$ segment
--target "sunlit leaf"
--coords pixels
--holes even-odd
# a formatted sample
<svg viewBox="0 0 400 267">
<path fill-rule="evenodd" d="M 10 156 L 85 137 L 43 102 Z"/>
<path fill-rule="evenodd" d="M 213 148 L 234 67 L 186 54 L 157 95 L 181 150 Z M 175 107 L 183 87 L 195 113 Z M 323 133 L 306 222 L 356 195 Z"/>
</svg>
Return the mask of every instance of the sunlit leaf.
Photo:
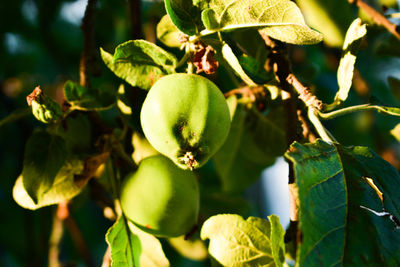
<svg viewBox="0 0 400 267">
<path fill-rule="evenodd" d="M 183 34 L 173 23 L 168 15 L 164 15 L 160 21 L 157 25 L 156 31 L 157 33 L 157 38 L 164 44 L 170 47 L 180 47 L 182 44 L 179 39 L 181 34 Z"/>
<path fill-rule="evenodd" d="M 335 96 L 335 100 L 340 101 L 345 101 L 347 98 L 352 84 L 354 67 L 356 60 L 356 52 L 357 52 L 362 39 L 367 32 L 366 28 L 366 24 L 362 24 L 361 19 L 358 18 L 351 24 L 347 32 L 344 43 L 343 48 L 343 54 L 339 66 L 337 76 L 339 86 L 339 90 Z"/>
<path fill-rule="evenodd" d="M 170 266 L 169 262 L 164 253 L 160 241 L 156 237 L 141 230 L 132 223 L 128 221 L 128 225 L 131 232 L 138 238 L 134 240 L 134 244 L 135 258 L 139 259 L 139 266 L 148 267 L 166 267 Z"/>
<path fill-rule="evenodd" d="M 134 132 L 132 136 L 132 145 L 134 150 L 132 154 L 132 157 L 134 161 L 138 164 L 144 158 L 159 154 L 160 153 L 156 150 L 154 148 L 148 141 L 145 137 L 145 136 L 137 132 Z"/>
<path fill-rule="evenodd" d="M 307 23 L 309 25 L 322 33 L 324 37 L 324 42 L 330 46 L 341 48 L 343 45 L 345 33 L 348 27 L 351 23 L 354 16 L 352 10 L 352 9 L 347 0 L 298 0 L 295 2 L 299 5 Z"/>
<path fill-rule="evenodd" d="M 208 12 L 207 16 L 214 16 L 214 18 L 208 18 L 209 21 L 214 20 L 218 22 L 217 26 L 214 24 L 205 25 L 210 27 L 215 25 L 216 27 L 209 28 L 206 30 L 215 31 L 226 31 L 244 28 L 259 28 L 261 31 L 274 38 L 284 42 L 296 44 L 314 44 L 322 41 L 322 35 L 307 26 L 299 9 L 294 2 L 287 0 L 259 0 L 255 1 L 237 0 L 211 0 L 208 5 L 214 12 Z"/>
<path fill-rule="evenodd" d="M 206 259 L 208 255 L 207 249 L 204 243 L 204 242 L 197 238 L 196 239 L 192 239 L 186 240 L 184 236 L 179 236 L 181 237 L 172 238 L 168 239 L 169 244 L 181 255 L 192 260 L 198 261 L 202 261 Z"/>
<path fill-rule="evenodd" d="M 36 204 L 28 194 L 23 185 L 23 175 L 19 176 L 14 185 L 13 190 L 13 198 L 21 207 L 34 210 L 42 207 L 59 203 L 68 200 L 72 198 L 81 192 L 82 188 L 77 186 L 74 181 L 75 175 L 80 174 L 84 168 L 83 161 L 79 160 L 68 160 L 59 171 L 55 177 L 54 182 L 50 189 L 45 193 L 44 193 Z"/>
<path fill-rule="evenodd" d="M 243 81 L 247 84 L 251 86 L 256 86 L 256 85 L 246 73 L 243 69 L 238 59 L 231 49 L 228 44 L 224 44 L 222 47 L 222 53 L 223 57 L 230 66 Z"/>
<path fill-rule="evenodd" d="M 274 214 L 268 217 L 269 221 L 255 217 L 249 217 L 246 221 L 240 215 L 226 214 L 214 216 L 208 219 L 203 225 L 201 232 L 201 239 L 210 239 L 209 252 L 212 257 L 224 266 L 283 266 L 284 260 L 284 241 L 283 243 L 284 232 L 278 218 Z"/>
<path fill-rule="evenodd" d="M 396 139 L 397 140 L 400 142 L 400 124 L 397 124 L 390 132 Z"/>
<path fill-rule="evenodd" d="M 128 41 L 118 46 L 115 50 L 115 54 L 112 55 L 101 49 L 101 53 L 103 60 L 110 70 L 114 72 L 114 74 L 121 78 L 133 86 L 137 86 L 143 89 L 148 89 L 160 78 L 165 75 L 170 74 L 175 72 L 175 68 L 177 61 L 175 56 L 152 43 L 144 40 L 135 40 L 131 41 Z"/>
</svg>

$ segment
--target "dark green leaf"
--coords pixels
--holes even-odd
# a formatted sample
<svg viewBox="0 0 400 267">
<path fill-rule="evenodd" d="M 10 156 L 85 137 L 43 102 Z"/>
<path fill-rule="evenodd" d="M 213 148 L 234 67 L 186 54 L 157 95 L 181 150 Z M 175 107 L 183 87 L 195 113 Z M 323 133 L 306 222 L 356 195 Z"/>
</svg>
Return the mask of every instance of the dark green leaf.
<svg viewBox="0 0 400 267">
<path fill-rule="evenodd" d="M 294 2 L 287 0 L 277 0 L 255 1 L 237 0 L 233 1 L 229 0 L 211 0 L 208 7 L 214 10 L 218 27 L 208 28 L 211 31 L 226 31 L 244 28 L 257 28 L 266 34 L 274 38 L 284 42 L 296 44 L 314 44 L 322 41 L 322 35 L 307 26 L 299 9 Z M 214 23 L 206 26 L 214 26 Z"/>
<path fill-rule="evenodd" d="M 138 237 L 130 231 L 126 221 L 124 217 L 120 217 L 114 224 L 111 228 L 108 229 L 106 236 L 106 240 L 111 250 L 112 267 L 129 267 L 140 266 L 139 259 L 135 255 L 135 250 L 140 252 L 140 248 L 136 247 Z"/>
<path fill-rule="evenodd" d="M 210 239 L 209 252 L 212 257 L 224 266 L 283 266 L 285 253 L 283 244 L 284 232 L 278 218 L 274 214 L 268 217 L 270 221 L 255 217 L 249 217 L 246 221 L 240 215 L 226 214 L 214 216 L 208 219 L 203 225 L 201 232 L 201 239 Z"/>
<path fill-rule="evenodd" d="M 22 177 L 23 185 L 30 198 L 33 200 L 34 204 L 38 204 L 41 200 L 43 196 L 53 185 L 56 176 L 60 169 L 63 165 L 67 157 L 67 150 L 65 142 L 62 138 L 56 135 L 52 135 L 43 131 L 38 131 L 31 136 L 27 142 L 25 150 Z"/>
<path fill-rule="evenodd" d="M 273 79 L 273 75 L 272 74 L 267 72 L 262 64 L 254 58 L 252 57 L 243 55 L 239 57 L 239 60 L 240 64 L 246 73 L 255 83 L 260 84 L 264 84 Z"/>
<path fill-rule="evenodd" d="M 282 127 L 284 122 L 281 109 L 273 109 L 265 116 L 258 112 L 252 111 L 248 112 L 243 105 L 238 105 L 231 125 L 231 129 L 229 134 L 227 140 L 219 151 L 213 156 L 213 163 L 222 182 L 222 187 L 224 191 L 231 192 L 241 192 L 259 178 L 261 171 L 274 162 L 276 158 L 284 153 L 286 145 L 284 132 Z"/>
<path fill-rule="evenodd" d="M 65 140 L 67 149 L 71 152 L 75 154 L 80 153 L 84 154 L 90 152 L 91 146 L 92 131 L 91 126 L 89 119 L 86 115 L 82 114 L 72 114 L 65 119 L 62 124 L 58 124 L 50 126 L 46 129 L 49 133 L 61 136 Z"/>
<path fill-rule="evenodd" d="M 75 183 L 75 175 L 79 175 L 83 171 L 84 165 L 83 161 L 79 160 L 69 160 L 63 165 L 55 177 L 54 182 L 50 189 L 45 193 L 42 196 L 35 204 L 32 199 L 28 194 L 26 190 L 23 185 L 23 175 L 19 176 L 15 183 L 13 190 L 13 198 L 21 207 L 34 210 L 42 207 L 51 205 L 59 203 L 68 200 L 72 198 L 81 192 L 82 188 L 77 186 Z"/>
<path fill-rule="evenodd" d="M 71 81 L 67 81 L 64 86 L 64 94 L 67 101 L 71 105 L 73 109 L 84 110 L 102 110 L 110 108 L 115 104 L 116 98 L 116 92 L 112 92 L 99 89 L 94 89 L 81 86 L 76 83 Z"/>
<path fill-rule="evenodd" d="M 200 31 L 203 27 L 201 23 L 200 14 L 200 9 L 194 5 L 194 1 L 190 0 L 165 0 L 165 4 L 166 10 L 172 21 L 176 26 L 179 29 L 184 33 L 190 35 L 194 35 Z"/>
<path fill-rule="evenodd" d="M 114 74 L 123 79 L 133 86 L 137 86 L 143 89 L 150 89 L 153 84 L 160 78 L 165 75 L 170 74 L 175 72 L 175 67 L 177 63 L 176 57 L 172 54 L 167 52 L 154 44 L 143 40 L 136 40 L 123 43 L 116 48 L 114 56 L 101 49 L 101 54 L 104 62 Z"/>
<path fill-rule="evenodd" d="M 201 208 L 200 213 L 204 215 L 205 217 L 209 217 L 220 214 L 229 213 L 239 214 L 240 215 L 245 216 L 249 214 L 251 208 L 249 202 L 240 194 L 235 195 L 230 193 L 213 192 L 208 183 L 202 191 L 201 198 Z"/>
<path fill-rule="evenodd" d="M 242 30 L 233 31 L 231 34 L 232 38 L 237 44 L 240 49 L 247 55 L 253 58 L 259 62 L 259 63 L 264 64 L 266 61 L 270 51 L 266 46 L 264 41 L 259 33 L 256 29 L 244 29 Z"/>
<path fill-rule="evenodd" d="M 398 79 L 394 77 L 388 77 L 388 82 L 391 89 L 393 93 L 396 97 L 399 101 L 400 99 L 400 79 Z"/>
<path fill-rule="evenodd" d="M 396 169 L 366 147 L 356 147 L 346 148 L 337 144 L 331 145 L 318 140 L 316 143 L 303 145 L 295 143 L 291 146 L 290 151 L 286 156 L 294 163 L 296 179 L 299 190 L 300 210 L 300 221 L 303 239 L 297 261 L 302 266 L 379 266 L 383 263 L 387 266 L 398 266 L 400 262 L 400 233 L 396 228 L 396 223 L 387 216 L 379 216 L 373 211 L 380 212 L 384 210 L 396 218 L 400 217 L 400 196 L 397 191 L 400 186 L 400 177 Z M 383 194 L 383 201 L 379 198 L 378 190 Z M 367 180 L 371 178 L 376 189 Z"/>
</svg>

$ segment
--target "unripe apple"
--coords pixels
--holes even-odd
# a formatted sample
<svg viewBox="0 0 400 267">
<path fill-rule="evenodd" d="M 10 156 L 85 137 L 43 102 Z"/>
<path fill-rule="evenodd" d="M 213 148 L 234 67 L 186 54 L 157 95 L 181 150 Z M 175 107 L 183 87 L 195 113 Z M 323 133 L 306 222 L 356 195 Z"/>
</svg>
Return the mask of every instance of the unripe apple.
<svg viewBox="0 0 400 267">
<path fill-rule="evenodd" d="M 165 237 L 174 237 L 186 234 L 196 225 L 199 211 L 199 190 L 197 178 L 193 172 L 179 168 L 168 158 L 161 155 L 147 157 L 141 161 L 136 172 L 127 176 L 122 185 L 121 190 L 121 206 L 125 216 L 143 230 L 154 235 Z"/>
<path fill-rule="evenodd" d="M 145 135 L 154 148 L 171 159 L 180 167 L 184 169 L 194 169 L 202 166 L 216 153 L 226 140 L 230 127 L 230 113 L 225 99 L 223 95 L 216 85 L 208 79 L 198 75 L 179 73 L 165 76 L 156 82 L 150 90 L 144 102 L 141 112 L 141 124 Z"/>
</svg>

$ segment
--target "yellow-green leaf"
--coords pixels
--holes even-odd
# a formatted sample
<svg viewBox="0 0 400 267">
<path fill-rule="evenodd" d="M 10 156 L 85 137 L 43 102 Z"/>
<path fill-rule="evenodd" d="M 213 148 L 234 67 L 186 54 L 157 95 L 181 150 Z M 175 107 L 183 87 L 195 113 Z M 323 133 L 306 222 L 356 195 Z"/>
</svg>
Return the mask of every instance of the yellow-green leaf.
<svg viewBox="0 0 400 267">
<path fill-rule="evenodd" d="M 281 41 L 294 44 L 314 44 L 322 41 L 322 35 L 316 31 L 307 26 L 302 15 L 300 10 L 295 3 L 289 0 L 256 0 L 252 1 L 242 0 L 210 0 L 209 7 L 215 13 L 207 12 L 209 15 L 213 14 L 214 18 L 217 23 L 204 23 L 209 31 L 226 31 L 244 28 L 258 28 L 263 32 L 272 37 Z M 208 22 L 210 20 L 208 15 Z"/>
</svg>

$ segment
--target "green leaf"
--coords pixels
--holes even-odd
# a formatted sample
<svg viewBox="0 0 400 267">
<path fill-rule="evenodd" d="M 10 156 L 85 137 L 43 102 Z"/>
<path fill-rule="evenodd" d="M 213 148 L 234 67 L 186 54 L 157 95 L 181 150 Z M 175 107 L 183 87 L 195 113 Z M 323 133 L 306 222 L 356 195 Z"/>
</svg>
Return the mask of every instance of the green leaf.
<svg viewBox="0 0 400 267">
<path fill-rule="evenodd" d="M 347 99 L 352 83 L 353 77 L 354 67 L 356 60 L 356 54 L 359 48 L 359 46 L 363 37 L 367 32 L 366 28 L 366 24 L 362 24 L 361 19 L 357 18 L 350 26 L 346 34 L 346 35 L 343 47 L 343 54 L 338 68 L 337 77 L 339 86 L 339 90 L 335 97 L 335 101 L 343 102 Z"/>
<path fill-rule="evenodd" d="M 71 81 L 67 81 L 64 86 L 64 94 L 67 101 L 71 105 L 73 109 L 84 110 L 103 110 L 111 108 L 115 104 L 116 100 L 116 92 L 111 92 L 100 89 L 94 89 L 81 86 L 77 83 Z"/>
<path fill-rule="evenodd" d="M 132 154 L 132 158 L 135 162 L 137 165 L 143 159 L 151 156 L 160 154 L 148 141 L 145 137 L 145 136 L 141 134 L 138 132 L 134 132 L 132 135 L 132 140 L 131 142 L 134 150 Z"/>
<path fill-rule="evenodd" d="M 137 86 L 145 90 L 150 89 L 153 84 L 160 78 L 165 75 L 170 74 L 175 72 L 175 67 L 177 63 L 176 57 L 172 54 L 167 52 L 154 44 L 144 40 L 135 40 L 131 41 L 128 41 L 120 45 L 115 49 L 115 53 L 113 56 L 101 49 L 101 55 L 105 63 L 110 70 L 114 72 L 114 74 L 133 86 Z"/>
<path fill-rule="evenodd" d="M 298 143 L 294 143 L 286 155 L 294 164 L 296 179 L 299 190 L 300 210 L 300 225 L 303 237 L 297 261 L 300 266 L 380 266 L 383 262 L 387 266 L 400 266 L 400 232 L 396 230 L 397 224 L 388 216 L 379 216 L 370 210 L 380 212 L 384 210 L 396 218 L 400 218 L 400 196 L 397 191 L 400 186 L 400 177 L 396 169 L 369 149 L 365 147 L 343 147 L 338 144 L 330 145 L 319 140 L 315 143 L 302 145 Z M 381 200 L 378 192 L 383 193 L 383 200 Z M 372 179 L 374 186 L 367 179 Z"/>
<path fill-rule="evenodd" d="M 400 100 L 400 79 L 393 77 L 389 76 L 391 77 L 388 77 L 388 82 L 391 89 L 391 90 L 398 100 Z"/>
<path fill-rule="evenodd" d="M 338 47 L 338 48 L 343 46 L 344 38 L 347 28 L 351 24 L 353 17 L 352 7 L 349 4 L 347 0 L 297 0 L 296 2 L 299 6 L 308 24 L 309 25 L 322 33 L 324 37 L 324 42 L 330 46 Z"/>
<path fill-rule="evenodd" d="M 45 193 L 42 196 L 36 204 L 28 194 L 23 185 L 23 175 L 18 177 L 13 188 L 13 197 L 16 202 L 22 207 L 28 209 L 35 210 L 42 207 L 57 204 L 64 201 L 71 199 L 75 196 L 81 192 L 82 188 L 77 186 L 74 181 L 74 177 L 82 172 L 84 167 L 84 163 L 80 160 L 74 159 L 66 162 L 57 174 L 54 180 L 52 187 Z"/>
<path fill-rule="evenodd" d="M 300 10 L 295 3 L 289 0 L 259 0 L 255 1 L 237 0 L 211 0 L 208 7 L 215 11 L 215 19 L 218 23 L 218 27 L 207 28 L 210 32 L 221 31 L 226 31 L 244 28 L 256 28 L 261 29 L 261 32 L 281 41 L 294 44 L 314 44 L 322 41 L 322 35 L 308 27 L 305 22 Z M 207 26 L 214 26 L 214 24 L 203 23 Z"/>
<path fill-rule="evenodd" d="M 169 244 L 181 255 L 186 258 L 196 261 L 203 261 L 207 258 L 208 254 L 207 249 L 203 241 L 202 241 L 198 238 L 197 238 L 186 240 L 184 236 L 179 236 L 181 237 L 172 238 L 168 239 Z"/>
<path fill-rule="evenodd" d="M 201 23 L 200 14 L 200 9 L 194 3 L 196 2 L 201 3 L 201 1 L 183 0 L 164 0 L 165 4 L 166 10 L 172 21 L 176 26 L 180 30 L 184 33 L 190 35 L 194 35 L 198 33 L 203 27 Z"/>
<path fill-rule="evenodd" d="M 260 84 L 264 84 L 272 80 L 273 79 L 273 75 L 265 70 L 264 66 L 258 61 L 254 58 L 249 56 L 243 55 L 238 58 L 240 59 L 239 60 L 240 64 L 246 73 L 255 83 Z"/>
<path fill-rule="evenodd" d="M 92 132 L 91 125 L 89 119 L 86 115 L 77 113 L 79 114 L 72 114 L 65 119 L 62 124 L 57 124 L 49 126 L 46 130 L 51 134 L 60 135 L 64 139 L 68 151 L 74 154 L 82 154 L 89 153 L 91 149 L 92 143 L 91 141 L 92 137 Z"/>
<path fill-rule="evenodd" d="M 33 91 L 30 95 L 27 96 L 27 100 L 28 104 L 32 109 L 32 113 L 36 119 L 44 123 L 53 123 L 61 120 L 63 116 L 63 112 L 60 105 L 54 100 L 50 97 L 45 94 L 38 85 Z"/>
<path fill-rule="evenodd" d="M 236 214 L 244 216 L 249 214 L 251 209 L 249 202 L 244 198 L 242 194 L 236 194 L 220 192 L 211 187 L 209 183 L 202 186 L 202 192 L 201 198 L 200 213 L 206 218 L 219 214 L 230 213 Z"/>
<path fill-rule="evenodd" d="M 231 38 L 236 42 L 238 46 L 246 55 L 251 57 L 258 61 L 259 63 L 264 64 L 266 61 L 270 53 L 270 51 L 265 44 L 264 40 L 259 33 L 257 29 L 253 28 L 248 29 L 237 30 L 230 33 Z"/>
<path fill-rule="evenodd" d="M 396 125 L 395 128 L 393 128 L 390 132 L 393 137 L 395 137 L 398 142 L 400 142 L 400 123 Z"/>
<path fill-rule="evenodd" d="M 230 132 L 226 141 L 220 150 L 216 153 L 212 159 L 216 170 L 221 180 L 223 192 L 241 192 L 258 179 L 262 170 L 274 163 L 276 157 L 283 155 L 286 147 L 285 135 L 283 129 L 284 121 L 281 108 L 273 109 L 265 116 L 256 111 L 247 111 L 243 104 L 238 104 L 234 117 L 231 124 Z"/>
<path fill-rule="evenodd" d="M 208 219 L 203 225 L 201 231 L 201 239 L 210 239 L 209 252 L 212 257 L 224 266 L 283 266 L 284 260 L 284 231 L 281 226 L 278 218 L 274 215 L 269 216 L 269 221 L 255 217 L 250 217 L 245 221 L 241 216 L 232 214 L 215 215 Z"/>
<path fill-rule="evenodd" d="M 141 249 L 137 247 L 138 237 L 130 231 L 127 223 L 125 217 L 122 216 L 117 220 L 111 228 L 109 228 L 106 234 L 106 240 L 111 250 L 112 267 L 129 267 L 140 266 L 138 259 L 135 252 Z"/>
<path fill-rule="evenodd" d="M 134 241 L 134 247 L 135 259 L 139 259 L 139 263 L 138 266 L 149 267 L 166 267 L 170 266 L 169 262 L 164 253 L 160 241 L 156 237 L 141 230 L 132 223 L 128 221 L 128 225 L 131 232 L 137 237 Z"/>
<path fill-rule="evenodd" d="M 26 145 L 25 150 L 22 174 L 22 179 L 23 185 L 26 191 L 35 204 L 37 204 L 41 201 L 43 196 L 53 185 L 56 176 L 60 169 L 63 165 L 67 157 L 67 150 L 65 142 L 62 138 L 56 135 L 52 135 L 43 131 L 39 131 L 34 133 L 28 140 Z"/>
<path fill-rule="evenodd" d="M 219 23 L 216 18 L 216 14 L 214 10 L 209 8 L 206 9 L 201 12 L 201 18 L 205 27 L 208 29 L 220 28 L 219 27 Z"/>
<path fill-rule="evenodd" d="M 252 86 L 257 86 L 245 72 L 240 64 L 239 60 L 237 58 L 228 44 L 225 43 L 222 47 L 222 53 L 223 57 L 225 60 L 231 67 L 236 73 L 247 85 Z"/>
<path fill-rule="evenodd" d="M 157 33 L 157 38 L 164 44 L 170 47 L 179 47 L 183 44 L 179 40 L 182 33 L 173 23 L 168 15 L 164 15 L 160 21 L 157 25 L 156 31 Z"/>
</svg>

